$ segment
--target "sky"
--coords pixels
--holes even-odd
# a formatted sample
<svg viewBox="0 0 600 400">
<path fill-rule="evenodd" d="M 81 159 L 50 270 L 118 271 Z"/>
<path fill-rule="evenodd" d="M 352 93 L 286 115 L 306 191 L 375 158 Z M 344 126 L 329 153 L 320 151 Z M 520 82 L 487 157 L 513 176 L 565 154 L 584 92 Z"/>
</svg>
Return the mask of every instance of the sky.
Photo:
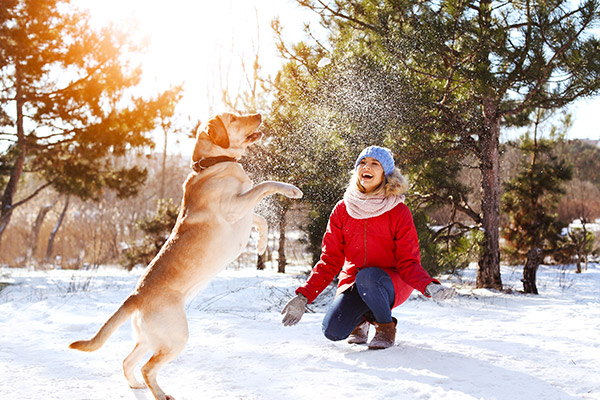
<svg viewBox="0 0 600 400">
<path fill-rule="evenodd" d="M 227 88 L 231 93 L 237 93 L 246 89 L 245 74 L 242 69 L 242 62 L 251 67 L 254 57 L 258 53 L 262 77 L 275 76 L 283 62 L 277 53 L 271 21 L 277 17 L 282 21 L 284 37 L 291 43 L 299 41 L 303 33 L 303 22 L 315 14 L 297 6 L 295 0 L 224 0 L 214 1 L 198 0 L 194 1 L 180 0 L 161 1 L 153 0 L 79 0 L 77 4 L 91 13 L 93 21 L 99 25 L 113 22 L 135 26 L 141 37 L 149 39 L 149 47 L 139 60 L 144 70 L 142 90 L 154 94 L 178 84 L 183 84 L 184 93 L 177 110 L 179 114 L 190 117 L 191 121 L 205 120 L 211 115 L 225 110 L 221 109 L 220 98 L 223 89 Z M 192 144 L 182 136 L 169 143 L 170 152 L 187 154 Z M 162 135 L 156 138 L 157 148 L 162 148 Z"/>
<path fill-rule="evenodd" d="M 195 104 L 185 106 L 202 114 L 207 112 L 213 97 L 218 95 L 213 91 L 227 85 L 234 90 L 243 77 L 240 68 L 242 60 L 250 64 L 257 52 L 265 75 L 275 75 L 283 61 L 277 54 L 271 22 L 277 16 L 284 22 L 284 34 L 289 34 L 289 38 L 298 38 L 302 30 L 303 21 L 309 18 L 309 12 L 296 6 L 295 0 L 262 0 L 258 1 L 240 0 L 198 1 L 176 0 L 165 1 L 147 0 L 80 0 L 77 4 L 90 10 L 93 20 L 100 25 L 112 20 L 122 24 L 137 24 L 137 30 L 151 41 L 146 54 L 139 59 L 143 65 L 148 91 L 154 86 L 157 90 L 183 82 L 185 91 L 184 102 Z"/>
<path fill-rule="evenodd" d="M 583 99 L 576 102 L 570 108 L 572 113 L 574 125 L 573 126 L 568 134 L 568 138 L 573 139 L 577 138 L 584 139 L 589 139 L 600 140 L 600 120 L 599 116 L 600 112 L 600 95 L 591 99 Z"/>
<path fill-rule="evenodd" d="M 233 92 L 244 89 L 244 74 L 241 70 L 242 59 L 250 66 L 254 55 L 258 53 L 263 76 L 274 76 L 283 62 L 277 53 L 271 21 L 278 16 L 284 28 L 283 35 L 287 43 L 294 43 L 303 38 L 304 21 L 315 20 L 315 14 L 298 6 L 295 0 L 233 0 L 205 1 L 172 0 L 168 2 L 153 0 L 79 0 L 77 4 L 89 9 L 94 20 L 101 25 L 111 21 L 123 24 L 137 24 L 137 31 L 149 40 L 147 52 L 138 60 L 143 64 L 145 80 L 142 87 L 150 93 L 157 93 L 173 85 L 184 84 L 184 95 L 177 112 L 201 121 L 215 113 L 223 111 L 219 107 L 220 93 L 224 87 Z M 573 126 L 568 133 L 567 138 L 600 139 L 600 126 L 597 115 L 600 110 L 600 96 L 592 99 L 580 100 L 568 109 L 573 117 Z M 188 147 L 189 143 L 177 143 L 172 150 L 177 151 L 178 146 Z"/>
</svg>

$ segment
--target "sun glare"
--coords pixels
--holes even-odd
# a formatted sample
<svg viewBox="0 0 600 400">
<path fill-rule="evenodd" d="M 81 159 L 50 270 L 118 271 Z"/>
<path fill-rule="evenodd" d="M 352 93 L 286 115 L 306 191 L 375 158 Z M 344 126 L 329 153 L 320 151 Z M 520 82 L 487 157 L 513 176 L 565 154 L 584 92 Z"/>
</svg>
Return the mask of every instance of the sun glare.
<svg viewBox="0 0 600 400">
<path fill-rule="evenodd" d="M 144 0 L 78 0 L 74 5 L 89 10 L 93 23 L 99 27 L 110 23 L 130 27 L 139 40 L 148 40 L 147 52 L 131 60 L 143 67 L 143 78 L 140 88 L 143 94 L 154 95 L 172 86 L 183 85 L 184 91 L 182 100 L 178 103 L 178 114 L 193 121 L 204 120 L 211 114 L 227 110 L 222 101 L 222 91 L 227 91 L 231 99 L 248 88 L 246 78 L 253 75 L 251 69 L 255 58 L 258 53 L 262 76 L 274 75 L 283 63 L 277 54 L 271 22 L 276 17 L 285 22 L 286 39 L 295 42 L 301 36 L 303 25 L 309 14 L 301 12 L 294 0 L 172 0 L 168 1 Z M 179 136 L 169 146 L 172 151 L 188 154 L 190 144 Z M 157 146 L 162 146 L 162 135 L 156 135 Z"/>
<path fill-rule="evenodd" d="M 226 89 L 233 91 L 241 90 L 245 76 L 241 66 L 243 62 L 249 69 L 257 52 L 264 74 L 274 74 L 281 63 L 276 53 L 270 22 L 283 9 L 293 10 L 291 3 L 279 0 L 250 1 L 246 0 L 194 1 L 179 0 L 163 1 L 125 0 L 81 0 L 79 5 L 90 10 L 94 22 L 100 25 L 110 22 L 136 26 L 136 33 L 149 40 L 149 49 L 139 60 L 144 70 L 146 90 L 157 92 L 171 85 L 184 84 L 185 93 L 183 103 L 194 108 L 196 113 L 211 112 L 210 108 L 217 106 L 221 91 Z"/>
</svg>

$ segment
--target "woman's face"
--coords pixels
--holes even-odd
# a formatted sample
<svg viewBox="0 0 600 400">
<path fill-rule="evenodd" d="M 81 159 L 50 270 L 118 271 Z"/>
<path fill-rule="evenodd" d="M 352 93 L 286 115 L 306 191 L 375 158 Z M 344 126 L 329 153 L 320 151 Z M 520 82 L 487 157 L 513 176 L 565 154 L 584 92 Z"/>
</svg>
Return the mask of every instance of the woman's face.
<svg viewBox="0 0 600 400">
<path fill-rule="evenodd" d="M 359 183 L 364 187 L 367 193 L 372 191 L 378 187 L 383 181 L 385 176 L 383 168 L 379 162 L 374 158 L 368 157 L 364 157 L 359 163 L 357 171 L 358 179 Z"/>
</svg>

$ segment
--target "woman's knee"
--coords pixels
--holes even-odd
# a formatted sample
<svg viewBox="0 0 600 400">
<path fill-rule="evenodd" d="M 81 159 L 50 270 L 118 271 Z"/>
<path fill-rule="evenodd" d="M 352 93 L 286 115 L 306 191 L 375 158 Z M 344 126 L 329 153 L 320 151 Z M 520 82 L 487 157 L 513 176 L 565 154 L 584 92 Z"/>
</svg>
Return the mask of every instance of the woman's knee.
<svg viewBox="0 0 600 400">
<path fill-rule="evenodd" d="M 364 302 L 354 286 L 345 291 L 335 298 L 330 308 L 323 319 L 322 326 L 322 331 L 325 337 L 330 340 L 335 341 L 346 339 L 362 319 L 363 314 L 369 310 L 368 306 Z"/>
<path fill-rule="evenodd" d="M 332 341 L 338 341 L 346 339 L 362 318 L 362 314 L 365 312 L 366 306 L 362 307 L 355 307 L 354 309 L 346 310 L 338 309 L 329 311 L 324 318 L 322 324 L 322 332 L 326 338 Z"/>
<path fill-rule="evenodd" d="M 338 341 L 343 340 L 348 336 L 342 336 L 337 334 L 337 333 L 329 331 L 329 330 L 324 327 L 323 329 L 323 333 L 325 337 L 329 340 L 334 341 Z"/>
<path fill-rule="evenodd" d="M 360 296 L 371 309 L 373 312 L 378 311 L 373 308 L 379 309 L 381 306 L 390 307 L 394 304 L 395 296 L 395 291 L 393 283 L 389 274 L 380 268 L 371 267 L 360 270 L 356 277 L 356 287 Z"/>
<path fill-rule="evenodd" d="M 339 341 L 344 339 L 349 336 L 347 335 L 344 336 L 344 332 L 340 331 L 339 326 L 336 326 L 332 324 L 326 323 L 325 320 L 322 326 L 322 331 L 325 337 L 330 340 L 333 341 Z"/>
<path fill-rule="evenodd" d="M 373 287 L 380 284 L 382 279 L 390 279 L 388 274 L 380 268 L 371 267 L 362 269 L 357 273 L 355 280 L 357 288 L 368 288 Z"/>
</svg>

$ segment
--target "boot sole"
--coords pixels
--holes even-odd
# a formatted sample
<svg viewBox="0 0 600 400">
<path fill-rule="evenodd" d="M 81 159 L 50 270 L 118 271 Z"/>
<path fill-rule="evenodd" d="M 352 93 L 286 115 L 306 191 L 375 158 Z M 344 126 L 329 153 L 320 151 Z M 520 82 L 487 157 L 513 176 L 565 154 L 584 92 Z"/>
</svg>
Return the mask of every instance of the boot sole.
<svg viewBox="0 0 600 400">
<path fill-rule="evenodd" d="M 366 339 L 365 341 L 356 341 L 348 340 L 347 343 L 352 344 L 356 344 L 360 345 L 367 344 L 367 343 Z"/>
<path fill-rule="evenodd" d="M 380 350 L 387 349 L 393 347 L 393 345 L 389 346 L 368 346 L 368 349 L 371 350 Z"/>
</svg>

